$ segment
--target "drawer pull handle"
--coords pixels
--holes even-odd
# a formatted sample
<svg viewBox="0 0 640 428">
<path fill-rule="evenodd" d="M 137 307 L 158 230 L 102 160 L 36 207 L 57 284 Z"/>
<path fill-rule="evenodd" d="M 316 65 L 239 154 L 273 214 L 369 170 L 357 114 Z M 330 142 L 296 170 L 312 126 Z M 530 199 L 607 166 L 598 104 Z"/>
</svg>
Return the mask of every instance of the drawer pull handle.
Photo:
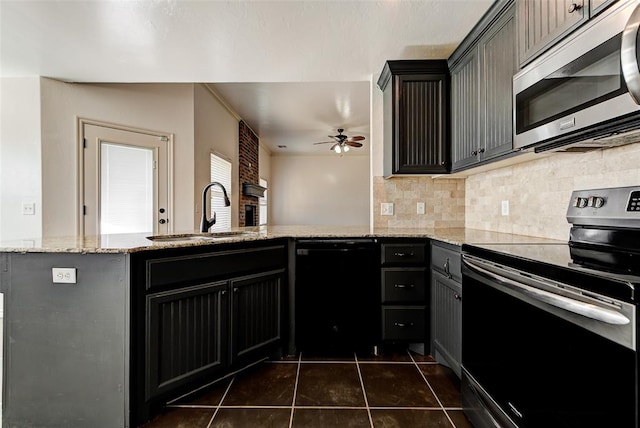
<svg viewBox="0 0 640 428">
<path fill-rule="evenodd" d="M 403 323 L 395 322 L 394 325 L 401 328 L 410 327 L 414 325 L 413 323 Z"/>
<path fill-rule="evenodd" d="M 408 288 L 414 288 L 414 284 L 404 285 L 406 284 L 394 284 L 394 287 L 397 288 L 405 289 Z"/>
<path fill-rule="evenodd" d="M 447 277 L 450 279 L 452 279 L 452 275 L 451 275 L 449 267 L 450 265 L 449 259 L 448 257 L 443 265 L 443 268 Z"/>
<path fill-rule="evenodd" d="M 454 299 L 457 300 L 461 301 L 462 300 L 462 296 L 456 293 L 454 295 Z"/>
<path fill-rule="evenodd" d="M 413 257 L 414 255 L 414 253 L 412 252 L 407 253 L 401 252 L 396 252 L 393 254 L 397 257 Z"/>
</svg>

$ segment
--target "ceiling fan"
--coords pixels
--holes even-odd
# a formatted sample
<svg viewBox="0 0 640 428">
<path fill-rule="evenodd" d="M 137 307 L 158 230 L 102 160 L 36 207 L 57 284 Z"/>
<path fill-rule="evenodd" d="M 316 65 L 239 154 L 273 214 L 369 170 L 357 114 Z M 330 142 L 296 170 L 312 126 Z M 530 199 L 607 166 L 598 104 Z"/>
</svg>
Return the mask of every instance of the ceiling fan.
<svg viewBox="0 0 640 428">
<path fill-rule="evenodd" d="M 338 154 L 349 151 L 350 147 L 362 147 L 363 144 L 359 142 L 366 138 L 363 136 L 355 136 L 349 137 L 343 134 L 344 130 L 343 128 L 337 129 L 339 135 L 329 135 L 329 137 L 334 139 L 334 141 L 330 141 L 324 142 L 313 143 L 314 145 L 323 144 L 333 144 L 330 149 Z"/>
</svg>

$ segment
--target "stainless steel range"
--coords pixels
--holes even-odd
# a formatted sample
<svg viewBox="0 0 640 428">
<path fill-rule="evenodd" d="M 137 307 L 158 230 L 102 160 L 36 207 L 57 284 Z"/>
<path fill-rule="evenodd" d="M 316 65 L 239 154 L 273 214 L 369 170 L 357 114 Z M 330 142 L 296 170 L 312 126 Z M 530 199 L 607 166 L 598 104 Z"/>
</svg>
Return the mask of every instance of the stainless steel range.
<svg viewBox="0 0 640 428">
<path fill-rule="evenodd" d="M 463 316 L 462 387 L 465 412 L 476 427 L 573 427 L 578 428 L 601 427 L 638 428 L 638 359 L 637 355 L 638 327 L 636 288 L 640 287 L 640 187 L 573 191 L 566 218 L 572 225 L 569 242 L 565 244 L 517 244 L 463 245 Z"/>
</svg>

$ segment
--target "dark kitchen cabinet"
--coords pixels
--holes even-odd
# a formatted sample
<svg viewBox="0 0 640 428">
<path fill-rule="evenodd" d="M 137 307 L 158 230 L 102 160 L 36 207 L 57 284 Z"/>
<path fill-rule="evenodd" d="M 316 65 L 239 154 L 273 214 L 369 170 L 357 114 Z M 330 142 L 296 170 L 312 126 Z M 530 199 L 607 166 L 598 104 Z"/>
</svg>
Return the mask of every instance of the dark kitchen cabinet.
<svg viewBox="0 0 640 428">
<path fill-rule="evenodd" d="M 427 244 L 423 242 L 411 241 L 386 241 L 381 244 L 381 311 L 382 343 L 428 343 L 427 313 L 428 279 L 426 265 L 428 258 Z"/>
<path fill-rule="evenodd" d="M 461 373 L 462 327 L 462 295 L 461 272 L 461 258 L 460 247 L 432 240 L 431 250 L 431 353 L 438 362 L 448 366 L 460 377 Z"/>
<path fill-rule="evenodd" d="M 232 371 L 281 351 L 285 341 L 282 335 L 285 317 L 284 302 L 287 260 L 287 247 L 284 242 L 271 242 L 263 244 L 234 244 L 163 250 L 134 254 L 132 265 L 133 290 L 132 343 L 133 366 L 132 373 L 132 420 L 136 424 L 142 424 L 158 413 L 168 401 L 213 381 Z"/>
<path fill-rule="evenodd" d="M 446 60 L 398 60 L 386 62 L 377 85 L 383 92 L 384 128 L 383 141 L 383 167 L 385 177 L 397 174 L 424 174 L 448 172 L 450 164 L 449 111 L 449 72 Z"/>
<path fill-rule="evenodd" d="M 250 358 L 252 354 L 259 353 L 263 349 L 279 342 L 282 334 L 282 292 L 284 277 L 284 269 L 263 273 L 232 279 L 229 284 L 232 295 L 231 326 L 231 362 L 235 364 Z"/>
<path fill-rule="evenodd" d="M 519 63 L 523 66 L 531 61 L 589 19 L 589 6 L 590 0 L 516 0 L 517 8 L 518 25 Z M 607 5 L 596 5 L 595 14 Z"/>
<path fill-rule="evenodd" d="M 470 35 L 449 59 L 451 69 L 452 139 L 452 170 L 457 171 L 488 162 L 502 156 L 513 152 L 512 77 L 518 70 L 514 5 L 511 0 L 496 3 Z"/>
<path fill-rule="evenodd" d="M 147 308 L 149 323 L 147 329 L 146 353 L 148 357 L 145 392 L 146 397 L 150 399 L 190 383 L 199 377 L 210 377 L 225 369 L 227 364 L 227 352 L 228 290 L 227 281 L 204 284 L 186 288 L 147 295 Z"/>
</svg>

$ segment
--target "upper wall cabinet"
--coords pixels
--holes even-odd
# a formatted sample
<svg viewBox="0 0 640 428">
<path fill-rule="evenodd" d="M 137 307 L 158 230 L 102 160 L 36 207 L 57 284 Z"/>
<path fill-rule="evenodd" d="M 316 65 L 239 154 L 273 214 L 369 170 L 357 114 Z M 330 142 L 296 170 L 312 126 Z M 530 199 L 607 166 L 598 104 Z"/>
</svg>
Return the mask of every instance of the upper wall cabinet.
<svg viewBox="0 0 640 428">
<path fill-rule="evenodd" d="M 518 70 L 515 13 L 513 1 L 497 1 L 456 51 L 449 59 L 451 70 L 452 138 L 452 171 L 468 168 L 512 152 L 513 147 L 512 78 Z"/>
<path fill-rule="evenodd" d="M 516 0 L 517 7 L 519 56 L 520 65 L 523 66 L 537 57 L 564 37 L 612 4 L 618 0 Z"/>
<path fill-rule="evenodd" d="M 384 115 L 384 149 L 383 153 L 384 175 L 446 173 L 449 169 L 449 72 L 446 60 L 398 60 L 387 61 L 378 81 L 379 88 L 383 91 Z"/>
</svg>

